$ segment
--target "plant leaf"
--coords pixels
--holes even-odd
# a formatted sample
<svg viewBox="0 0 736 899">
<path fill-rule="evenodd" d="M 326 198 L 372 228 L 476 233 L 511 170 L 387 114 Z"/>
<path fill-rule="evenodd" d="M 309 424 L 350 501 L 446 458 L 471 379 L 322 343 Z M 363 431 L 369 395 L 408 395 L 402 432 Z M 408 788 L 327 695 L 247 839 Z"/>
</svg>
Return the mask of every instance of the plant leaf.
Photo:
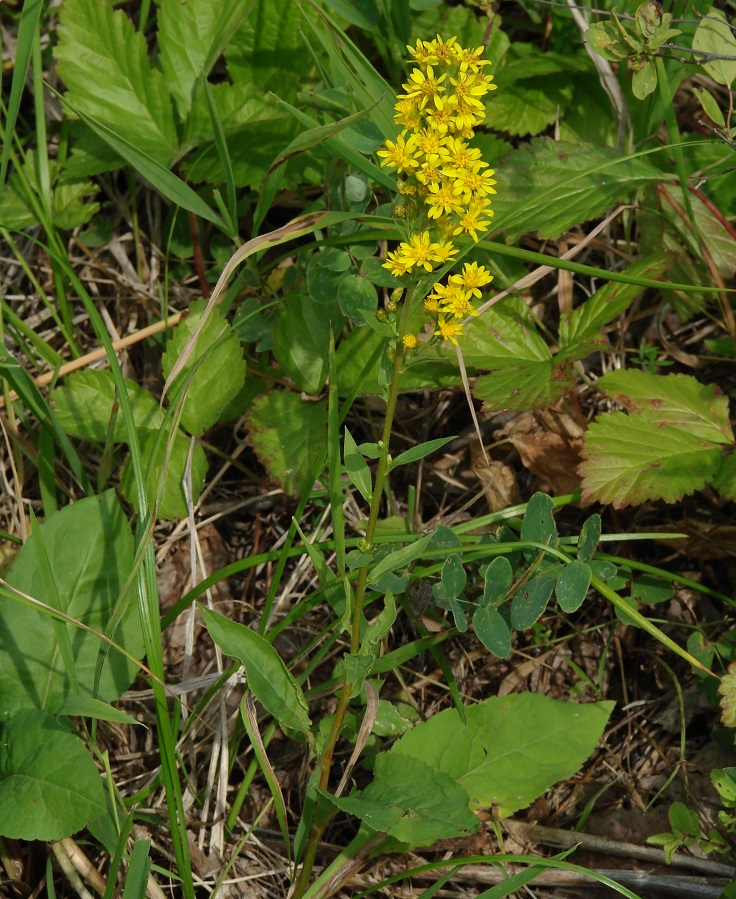
<svg viewBox="0 0 736 899">
<path fill-rule="evenodd" d="M 574 358 L 583 358 L 595 349 L 596 344 L 602 342 L 602 328 L 616 318 L 632 303 L 644 288 L 631 284 L 624 284 L 620 282 L 607 282 L 580 306 L 563 317 L 560 323 L 559 333 L 561 346 L 560 352 L 565 354 L 567 358 L 573 358 L 572 351 L 575 347 Z M 672 261 L 671 254 L 660 253 L 636 261 L 625 272 L 633 277 L 641 276 L 650 279 L 656 279 L 665 272 Z"/>
<path fill-rule="evenodd" d="M 557 701 L 540 694 L 523 693 L 491 698 L 465 709 L 465 725 L 456 709 L 448 709 L 417 725 L 398 740 L 389 753 L 406 755 L 448 775 L 467 791 L 472 809 L 498 805 L 499 814 L 506 816 L 529 805 L 551 785 L 576 773 L 595 747 L 615 703 L 581 704 Z"/>
<path fill-rule="evenodd" d="M 51 391 L 51 398 L 58 421 L 68 435 L 104 443 L 107 437 L 116 397 L 114 380 L 109 370 L 87 370 L 72 373 L 65 378 L 64 384 Z M 132 381 L 125 381 L 137 431 L 157 431 L 162 426 L 164 415 L 152 395 Z M 116 442 L 127 442 L 128 434 L 123 417 L 117 413 L 111 439 Z"/>
<path fill-rule="evenodd" d="M 475 633 L 489 652 L 499 658 L 506 659 L 511 653 L 511 631 L 507 622 L 497 609 L 490 606 L 476 608 L 473 614 L 473 625 Z"/>
<path fill-rule="evenodd" d="M 468 809 L 468 796 L 464 788 L 449 776 L 436 768 L 431 767 L 422 760 L 384 751 L 376 757 L 373 782 L 364 790 L 356 792 L 347 797 L 337 798 L 325 792 L 321 794 L 340 809 L 359 818 L 374 831 L 387 833 L 391 837 L 412 848 L 431 845 L 439 839 L 459 837 L 474 833 L 480 825 L 478 818 Z"/>
<path fill-rule="evenodd" d="M 26 708 L 18 711 L 0 724 L 0 806 L 3 810 L 0 819 L 0 835 L 13 839 L 51 841 L 68 837 L 105 812 L 107 807 L 101 779 L 96 767 L 80 740 L 46 711 Z"/>
<path fill-rule="evenodd" d="M 178 359 L 186 353 L 187 357 L 183 367 L 168 387 L 171 397 L 186 383 L 187 387 L 180 420 L 183 427 L 193 435 L 199 436 L 217 421 L 221 412 L 241 389 L 245 380 L 246 367 L 239 339 L 227 321 L 215 307 L 209 313 L 193 345 L 189 345 L 203 318 L 207 305 L 207 300 L 199 300 L 190 306 L 188 315 L 177 323 L 162 359 L 163 372 L 167 381 Z"/>
<path fill-rule="evenodd" d="M 693 36 L 692 49 L 704 54 L 727 57 L 720 59 L 712 59 L 701 63 L 704 70 L 718 83 L 730 87 L 736 77 L 736 40 L 725 14 L 719 9 L 711 8 L 707 15 L 702 18 Z"/>
<path fill-rule="evenodd" d="M 199 607 L 210 635 L 225 654 L 237 660 L 245 667 L 248 687 L 255 697 L 274 718 L 291 738 L 300 741 L 311 735 L 311 727 L 306 700 L 301 688 L 273 646 L 257 633 L 244 625 L 226 618 L 204 607 Z"/>
<path fill-rule="evenodd" d="M 190 440 L 178 429 L 171 444 L 155 432 L 143 432 L 140 441 L 141 458 L 146 478 L 146 493 L 150 506 L 158 499 L 157 518 L 168 519 L 185 518 L 188 514 L 188 503 L 182 484 L 189 458 Z M 208 468 L 206 456 L 202 447 L 198 442 L 192 447 L 191 502 L 196 505 L 201 493 Z M 137 493 L 133 470 L 129 458 L 121 470 L 120 488 L 126 499 L 137 509 Z"/>
<path fill-rule="evenodd" d="M 386 556 L 369 572 L 368 583 L 372 585 L 378 583 L 384 574 L 401 570 L 407 566 L 421 555 L 432 538 L 432 534 L 428 534 L 397 550 L 391 552 Z"/>
<path fill-rule="evenodd" d="M 585 143 L 556 142 L 547 137 L 535 139 L 504 157 L 504 164 L 497 173 L 497 197 L 493 198 L 497 226 L 506 232 L 507 242 L 514 243 L 524 232 L 535 231 L 543 238 L 557 238 L 574 224 L 594 218 L 641 185 L 662 179 L 662 173 L 643 157 L 626 155 L 611 148 Z"/>
<path fill-rule="evenodd" d="M 542 575 L 536 574 L 514 595 L 510 609 L 510 618 L 512 627 L 520 631 L 530 628 L 544 612 L 555 586 L 554 578 Z"/>
<path fill-rule="evenodd" d="M 301 492 L 303 479 L 312 469 L 325 445 L 327 429 L 327 414 L 324 402 L 303 402 L 296 393 L 286 391 L 271 391 L 256 398 L 247 415 L 248 429 L 256 454 L 273 478 L 279 482 L 287 494 L 295 496 Z"/>
<path fill-rule="evenodd" d="M 235 29 L 251 7 L 251 0 L 162 0 L 159 6 L 157 19 L 158 27 L 159 58 L 166 83 L 177 104 L 181 117 L 185 119 L 191 107 L 194 86 L 201 72 L 206 79 Z"/>
<path fill-rule="evenodd" d="M 162 75 L 150 66 L 144 34 L 134 29 L 132 22 L 122 10 L 114 10 L 106 0 L 67 0 L 60 11 L 59 42 L 55 51 L 59 72 L 69 91 L 69 99 L 80 111 L 106 125 L 164 166 L 169 166 L 176 156 L 178 141 L 171 100 Z"/>
<path fill-rule="evenodd" d="M 105 633 L 109 618 L 133 567 L 133 540 L 127 520 L 113 491 L 82 499 L 58 511 L 40 526 L 58 594 L 59 610 L 101 633 Z M 30 706 L 56 713 L 70 692 L 68 681 L 60 665 L 53 620 L 41 611 L 2 595 L 0 602 L 0 668 L 0 711 L 7 712 Z M 32 534 L 21 549 L 6 579 L 11 588 L 52 605 L 42 588 L 42 576 L 36 563 L 35 538 Z M 69 629 L 81 697 L 92 696 L 100 640 L 89 632 L 66 625 Z M 97 698 L 107 702 L 114 701 L 127 689 L 137 672 L 135 663 L 110 647 L 101 676 Z M 143 644 L 138 614 L 132 603 L 121 624 L 111 638 L 136 658 L 143 658 Z"/>
<path fill-rule="evenodd" d="M 581 501 L 610 503 L 616 508 L 656 499 L 674 502 L 702 487 L 717 474 L 722 453 L 719 447 L 679 428 L 662 425 L 652 413 L 631 415 L 619 412 L 600 415 L 590 426 L 585 436 L 582 453 L 583 461 L 579 469 L 582 479 Z"/>
<path fill-rule="evenodd" d="M 578 560 L 574 560 L 565 565 L 557 580 L 555 591 L 557 601 L 561 609 L 567 613 L 572 613 L 578 610 L 585 600 L 592 576 L 592 570 L 586 562 Z"/>
<path fill-rule="evenodd" d="M 679 428 L 701 440 L 719 444 L 733 445 L 734 437 L 730 422 L 728 398 L 713 384 L 704 385 L 691 376 L 680 374 L 661 375 L 632 369 L 613 371 L 599 379 L 598 384 L 610 397 L 625 406 L 629 411 L 645 413 L 660 426 Z"/>
</svg>

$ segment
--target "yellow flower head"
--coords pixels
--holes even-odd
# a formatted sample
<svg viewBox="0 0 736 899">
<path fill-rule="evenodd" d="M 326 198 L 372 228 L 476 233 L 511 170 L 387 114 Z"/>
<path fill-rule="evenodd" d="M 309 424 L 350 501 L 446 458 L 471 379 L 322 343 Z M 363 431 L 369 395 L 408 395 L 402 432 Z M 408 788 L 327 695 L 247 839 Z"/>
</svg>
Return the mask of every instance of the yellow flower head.
<svg viewBox="0 0 736 899">
<path fill-rule="evenodd" d="M 459 251 L 454 238 L 467 235 L 475 242 L 491 227 L 491 199 L 495 192 L 494 171 L 482 157 L 481 149 L 471 145 L 476 127 L 485 120 L 485 97 L 496 87 L 486 69 L 491 63 L 483 59 L 484 47 L 462 48 L 454 35 L 444 41 L 438 34 L 434 40 L 418 40 L 407 48 L 414 66 L 396 99 L 394 122 L 402 129 L 395 139 L 387 140 L 378 152 L 381 166 L 394 170 L 399 177 L 397 188 L 402 197 L 400 222 L 405 236 L 395 251 L 388 253 L 384 267 L 397 278 L 433 271 L 442 266 L 449 268 Z M 477 314 L 472 301 L 482 297 L 481 289 L 493 279 L 488 270 L 474 262 L 464 264 L 461 274 L 451 274 L 444 283 L 438 281 L 424 303 L 425 312 L 434 320 L 434 336 L 455 344 L 462 331 L 462 318 Z M 415 334 L 402 338 L 407 351 L 418 345 Z"/>
</svg>

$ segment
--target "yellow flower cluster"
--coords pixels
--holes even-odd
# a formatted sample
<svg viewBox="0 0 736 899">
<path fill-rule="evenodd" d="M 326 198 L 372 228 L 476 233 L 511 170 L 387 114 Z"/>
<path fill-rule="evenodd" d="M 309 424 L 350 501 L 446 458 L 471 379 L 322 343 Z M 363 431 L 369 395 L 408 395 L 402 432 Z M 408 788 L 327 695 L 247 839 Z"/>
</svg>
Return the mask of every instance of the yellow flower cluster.
<svg viewBox="0 0 736 899">
<path fill-rule="evenodd" d="M 404 128 L 394 141 L 387 140 L 378 154 L 382 166 L 394 168 L 399 176 L 398 190 L 402 197 L 402 218 L 406 221 L 407 237 L 383 264 L 396 277 L 403 277 L 418 268 L 430 272 L 452 260 L 458 251 L 451 239 L 467 233 L 477 243 L 478 234 L 488 230 L 493 213 L 490 209 L 494 172 L 481 157 L 481 151 L 470 146 L 475 127 L 485 120 L 485 108 L 481 98 L 496 86 L 483 70 L 490 62 L 481 59 L 484 48 L 464 49 L 456 43 L 456 36 L 444 41 L 438 35 L 436 40 L 418 42 L 408 48 L 416 64 L 397 99 L 394 122 Z M 486 268 L 473 263 L 464 266 L 462 274 L 450 276 L 446 285 L 438 281 L 425 301 L 425 310 L 437 320 L 435 335 L 455 343 L 462 329 L 459 319 L 474 312 L 472 298 L 481 296 L 479 288 L 492 281 Z"/>
</svg>

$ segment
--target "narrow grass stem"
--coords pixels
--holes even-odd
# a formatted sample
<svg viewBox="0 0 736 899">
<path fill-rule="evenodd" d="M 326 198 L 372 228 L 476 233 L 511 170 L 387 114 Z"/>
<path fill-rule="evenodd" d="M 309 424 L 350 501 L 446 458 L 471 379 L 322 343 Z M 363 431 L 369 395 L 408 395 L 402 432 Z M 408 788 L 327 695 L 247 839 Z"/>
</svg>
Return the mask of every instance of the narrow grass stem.
<svg viewBox="0 0 736 899">
<path fill-rule="evenodd" d="M 381 441 L 381 453 L 378 462 L 363 546 L 369 551 L 374 538 L 380 513 L 382 497 L 390 460 L 389 447 L 404 359 L 404 346 L 402 340 L 407 328 L 410 309 L 415 296 L 415 291 L 409 291 L 403 303 L 397 336 Z M 348 707 L 354 684 L 346 680 L 342 686 L 333 723 L 325 749 L 319 762 L 321 769 L 319 787 L 327 790 L 334 751 Z M 329 815 L 318 819 L 312 826 L 305 850 L 302 868 L 294 890 L 293 899 L 301 899 L 308 887 L 316 854 L 322 834 L 332 815 L 332 810 Z M 350 653 L 357 653 L 360 647 L 361 620 L 370 561 L 359 569 L 352 608 Z"/>
</svg>

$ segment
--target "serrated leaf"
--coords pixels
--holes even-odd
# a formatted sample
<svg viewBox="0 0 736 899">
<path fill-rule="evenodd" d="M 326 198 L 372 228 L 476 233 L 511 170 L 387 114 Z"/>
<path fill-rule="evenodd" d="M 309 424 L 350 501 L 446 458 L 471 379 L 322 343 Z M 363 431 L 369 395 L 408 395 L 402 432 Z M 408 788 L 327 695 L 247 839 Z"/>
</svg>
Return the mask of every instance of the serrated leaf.
<svg viewBox="0 0 736 899">
<path fill-rule="evenodd" d="M 499 658 L 506 659 L 511 653 L 511 631 L 504 617 L 494 608 L 487 606 L 478 608 L 473 613 L 473 625 L 476 636 L 491 653 Z"/>
<path fill-rule="evenodd" d="M 467 791 L 471 809 L 498 805 L 499 815 L 506 816 L 530 804 L 555 782 L 573 775 L 595 748 L 614 705 L 611 701 L 585 705 L 557 701 L 540 694 L 522 693 L 488 699 L 464 710 L 465 724 L 456 709 L 448 709 L 419 724 L 397 741 L 389 753 L 408 756 L 447 774 Z"/>
<path fill-rule="evenodd" d="M 575 345 L 580 345 L 583 355 L 576 357 L 581 359 L 595 348 L 593 342 L 601 340 L 603 327 L 619 316 L 633 302 L 643 289 L 639 286 L 617 282 L 608 282 L 601 287 L 578 308 L 563 316 L 560 323 L 559 333 L 561 347 L 559 352 L 570 354 L 570 349 Z M 671 254 L 656 254 L 634 262 L 626 271 L 628 276 L 656 279 L 665 272 L 672 261 Z"/>
<path fill-rule="evenodd" d="M 226 51 L 227 66 L 234 82 L 257 84 L 264 93 L 273 90 L 280 98 L 293 102 L 304 77 L 311 67 L 313 60 L 304 38 L 304 19 L 297 5 L 291 0 L 258 0 L 250 6 L 248 17 L 234 33 Z"/>
<path fill-rule="evenodd" d="M 586 562 L 578 560 L 574 560 L 565 566 L 557 579 L 555 591 L 557 601 L 563 612 L 572 613 L 578 610 L 585 600 L 592 576 L 592 570 Z"/>
<path fill-rule="evenodd" d="M 145 488 L 150 506 L 158 499 L 157 517 L 163 519 L 185 518 L 188 514 L 187 497 L 182 484 L 188 464 L 190 449 L 190 440 L 178 429 L 170 446 L 165 438 L 159 439 L 156 432 L 143 432 L 140 441 L 141 457 L 146 480 Z M 208 466 L 206 456 L 201 445 L 196 442 L 192 450 L 191 473 L 191 502 L 196 505 L 202 490 Z M 131 462 L 129 458 L 121 470 L 121 491 L 127 500 L 137 509 L 137 491 Z"/>
<path fill-rule="evenodd" d="M 305 402 L 295 393 L 287 391 L 271 391 L 256 398 L 247 415 L 248 429 L 256 454 L 271 476 L 280 483 L 286 493 L 293 496 L 299 495 L 303 485 L 303 479 L 310 473 L 326 444 L 327 426 L 327 412 L 324 402 Z"/>
<path fill-rule="evenodd" d="M 216 308 L 212 309 L 200 329 L 207 304 L 207 300 L 200 300 L 190 306 L 188 315 L 177 323 L 162 359 L 163 374 L 167 379 L 181 356 L 186 353 L 186 362 L 169 387 L 170 397 L 175 397 L 179 389 L 187 385 L 180 420 L 183 427 L 192 434 L 199 436 L 216 422 L 221 412 L 242 388 L 245 378 L 245 363 L 239 338 Z M 189 347 L 190 340 L 200 328 L 193 346 Z"/>
<path fill-rule="evenodd" d="M 644 184 L 661 180 L 662 172 L 643 158 L 624 154 L 611 148 L 591 144 L 559 142 L 544 137 L 535 139 L 504 157 L 504 164 L 497 173 L 497 195 L 494 200 L 496 226 L 505 231 L 508 242 L 514 242 L 527 231 L 536 231 L 541 237 L 555 239 L 575 224 L 594 218 Z"/>
<path fill-rule="evenodd" d="M 525 411 L 544 407 L 554 403 L 576 386 L 571 366 L 563 361 L 561 365 L 551 359 L 544 362 L 527 362 L 501 367 L 489 374 L 478 377 L 473 388 L 473 393 L 476 398 L 484 401 L 488 412 L 492 414 L 503 411 Z"/>
<path fill-rule="evenodd" d="M 427 765 L 421 759 L 385 752 L 376 757 L 373 782 L 363 791 L 357 791 L 346 797 L 337 798 L 326 792 L 321 793 L 325 798 L 340 809 L 359 818 L 374 831 L 387 834 L 407 847 L 416 848 L 431 845 L 439 839 L 460 837 L 476 832 L 481 822 L 468 808 L 468 796 L 465 790 L 448 775 Z"/>
<path fill-rule="evenodd" d="M 59 423 L 68 435 L 104 443 L 106 440 L 116 398 L 115 384 L 110 371 L 86 370 L 72 373 L 66 377 L 63 384 L 51 391 L 51 398 Z M 132 381 L 125 381 L 137 432 L 156 431 L 161 427 L 164 415 L 155 399 L 145 390 Z M 118 409 L 112 434 L 113 442 L 127 442 L 128 434 L 124 419 Z"/>
<path fill-rule="evenodd" d="M 250 0 L 162 0 L 159 6 L 157 19 L 160 64 L 168 87 L 175 99 L 182 118 L 186 118 L 192 103 L 192 94 L 195 84 L 201 73 L 206 79 L 234 31 L 251 6 Z"/>
<path fill-rule="evenodd" d="M 126 137 L 130 142 L 164 166 L 169 166 L 176 156 L 178 141 L 171 100 L 162 75 L 150 65 L 144 33 L 135 30 L 131 21 L 122 10 L 114 10 L 106 0 L 67 0 L 60 11 L 59 40 L 55 52 L 59 73 L 68 88 L 70 100 L 79 110 Z"/>
<path fill-rule="evenodd" d="M 133 565 L 133 540 L 127 520 L 112 490 L 100 495 L 83 499 L 61 509 L 43 523 L 40 528 L 58 596 L 58 609 L 96 631 L 104 633 Z M 48 615 L 3 595 L 0 599 L 0 645 L 8 650 L 0 653 L 0 714 L 32 705 L 55 714 L 72 691 L 60 660 L 53 620 Z M 43 573 L 39 570 L 36 553 L 37 535 L 31 535 L 19 552 L 6 578 L 10 587 L 53 606 L 56 601 L 45 594 Z M 100 640 L 87 632 L 66 624 L 72 644 L 80 696 L 92 696 Z M 137 672 L 135 663 L 111 648 L 102 671 L 97 698 L 107 702 L 116 700 L 129 686 Z M 132 604 L 112 638 L 135 658 L 143 658 L 143 643 L 136 606 Z"/>
<path fill-rule="evenodd" d="M 273 646 L 257 633 L 244 625 L 229 619 L 204 607 L 199 607 L 210 635 L 225 654 L 237 660 L 245 667 L 248 687 L 255 697 L 293 739 L 301 740 L 310 735 L 311 722 L 309 718 L 307 703 L 301 688 Z"/>
<path fill-rule="evenodd" d="M 692 49 L 705 54 L 726 57 L 719 59 L 709 59 L 700 63 L 705 70 L 716 82 L 730 87 L 736 77 L 736 38 L 724 13 L 720 9 L 713 8 L 702 18 L 693 36 Z"/>
<path fill-rule="evenodd" d="M 105 796 L 99 772 L 80 740 L 45 711 L 38 709 L 22 709 L 0 724 L 0 835 L 11 839 L 48 841 L 62 839 L 72 835 L 106 811 Z"/>
<path fill-rule="evenodd" d="M 486 111 L 485 124 L 495 130 L 516 136 L 537 135 L 554 123 L 561 110 L 569 104 L 573 96 L 574 88 L 568 77 L 551 75 L 545 82 L 538 78 L 520 81 L 495 92 Z"/>
<path fill-rule="evenodd" d="M 736 500 L 736 454 L 732 453 L 722 458 L 717 471 L 712 480 L 712 484 L 718 491 L 724 499 Z"/>
<path fill-rule="evenodd" d="M 689 375 L 679 374 L 660 375 L 632 369 L 613 371 L 599 379 L 598 386 L 611 397 L 631 411 L 644 413 L 658 425 L 682 429 L 700 440 L 719 444 L 732 445 L 735 438 L 730 424 L 728 398 L 713 384 L 702 384 Z"/>
<path fill-rule="evenodd" d="M 582 453 L 583 461 L 579 470 L 582 477 L 581 501 L 609 503 L 616 508 L 656 499 L 674 502 L 702 487 L 715 476 L 720 463 L 721 449 L 679 428 L 662 426 L 652 414 L 627 415 L 621 412 L 600 415 L 590 426 L 585 436 Z"/>
<path fill-rule="evenodd" d="M 536 574 L 514 595 L 510 608 L 510 620 L 513 628 L 520 631 L 530 628 L 544 612 L 555 586 L 554 578 Z"/>
</svg>

